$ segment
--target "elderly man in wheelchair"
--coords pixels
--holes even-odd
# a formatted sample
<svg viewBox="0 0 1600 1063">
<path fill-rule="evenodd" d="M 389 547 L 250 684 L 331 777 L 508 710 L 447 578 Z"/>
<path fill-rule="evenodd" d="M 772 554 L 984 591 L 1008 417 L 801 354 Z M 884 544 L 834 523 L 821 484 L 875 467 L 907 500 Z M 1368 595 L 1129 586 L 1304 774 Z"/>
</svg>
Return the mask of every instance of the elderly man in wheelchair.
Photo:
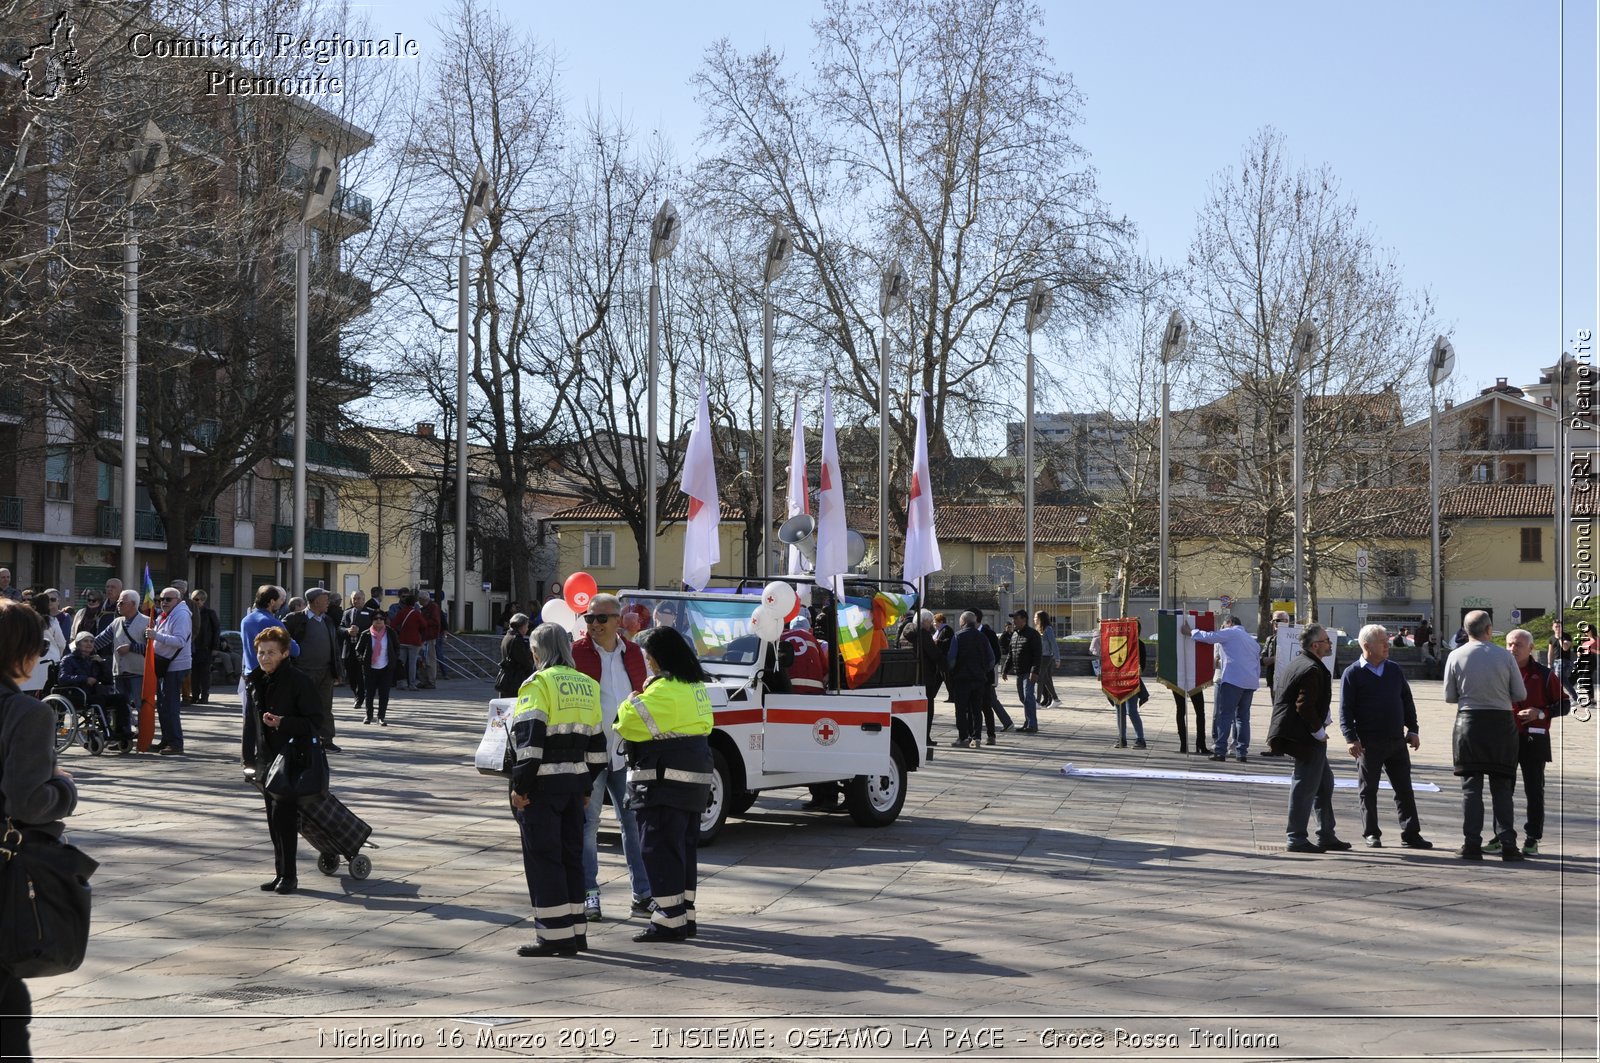
<svg viewBox="0 0 1600 1063">
<path fill-rule="evenodd" d="M 133 746 L 127 698 L 113 687 L 110 664 L 95 655 L 95 636 L 85 631 L 74 640 L 73 652 L 63 659 L 50 693 L 69 701 L 76 716 L 76 722 L 67 721 L 64 707 L 58 705 L 58 716 L 63 716 L 58 731 L 58 749 L 80 739 L 91 754 L 97 755 L 110 745 L 125 753 Z"/>
</svg>

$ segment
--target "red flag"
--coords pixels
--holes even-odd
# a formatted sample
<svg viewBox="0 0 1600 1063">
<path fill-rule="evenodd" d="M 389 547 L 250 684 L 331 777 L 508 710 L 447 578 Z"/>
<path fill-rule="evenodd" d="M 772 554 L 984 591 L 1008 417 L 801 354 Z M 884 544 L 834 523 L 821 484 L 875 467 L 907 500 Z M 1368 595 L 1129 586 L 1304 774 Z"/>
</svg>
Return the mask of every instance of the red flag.
<svg viewBox="0 0 1600 1063">
<path fill-rule="evenodd" d="M 1137 696 L 1140 688 L 1139 629 L 1138 621 L 1134 619 L 1102 619 L 1100 626 L 1101 685 L 1106 696 L 1115 704 L 1120 704 Z"/>
</svg>

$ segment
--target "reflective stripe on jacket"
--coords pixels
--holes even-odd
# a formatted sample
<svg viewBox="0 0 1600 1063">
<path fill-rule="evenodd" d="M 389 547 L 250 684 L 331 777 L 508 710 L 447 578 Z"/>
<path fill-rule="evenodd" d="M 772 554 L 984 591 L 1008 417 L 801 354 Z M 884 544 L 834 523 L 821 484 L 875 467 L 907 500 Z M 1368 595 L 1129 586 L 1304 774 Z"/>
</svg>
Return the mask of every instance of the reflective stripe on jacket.
<svg viewBox="0 0 1600 1063">
<path fill-rule="evenodd" d="M 511 784 L 515 792 L 527 796 L 537 789 L 549 792 L 587 792 L 606 761 L 606 742 L 601 727 L 600 685 L 571 667 L 555 664 L 536 673 L 521 685 L 511 727 L 511 738 L 515 759 Z"/>
<path fill-rule="evenodd" d="M 658 679 L 624 701 L 618 711 L 616 729 L 625 742 L 629 808 L 664 806 L 699 812 L 705 810 L 712 782 L 712 755 L 707 737 L 713 726 L 713 709 L 704 684 Z"/>
</svg>

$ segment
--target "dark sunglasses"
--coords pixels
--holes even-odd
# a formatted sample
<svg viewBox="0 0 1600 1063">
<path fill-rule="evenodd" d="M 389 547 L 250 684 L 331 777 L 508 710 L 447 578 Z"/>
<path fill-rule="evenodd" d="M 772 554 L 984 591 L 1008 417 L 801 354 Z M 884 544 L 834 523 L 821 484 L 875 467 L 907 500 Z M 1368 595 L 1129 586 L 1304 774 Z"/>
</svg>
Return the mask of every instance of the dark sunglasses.
<svg viewBox="0 0 1600 1063">
<path fill-rule="evenodd" d="M 619 619 L 619 614 L 601 614 L 585 613 L 582 618 L 587 623 L 601 623 Z"/>
</svg>

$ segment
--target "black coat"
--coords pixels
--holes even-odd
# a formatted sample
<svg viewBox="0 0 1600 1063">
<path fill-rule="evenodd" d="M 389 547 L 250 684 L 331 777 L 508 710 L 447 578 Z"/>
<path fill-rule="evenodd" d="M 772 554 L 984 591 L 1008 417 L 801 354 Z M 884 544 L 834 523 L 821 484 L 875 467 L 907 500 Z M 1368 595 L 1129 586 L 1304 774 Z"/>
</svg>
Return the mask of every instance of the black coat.
<svg viewBox="0 0 1600 1063">
<path fill-rule="evenodd" d="M 1025 678 L 1027 674 L 1037 668 L 1042 654 L 1042 642 L 1039 632 L 1030 626 L 1013 631 L 1010 645 L 1010 656 L 1007 671 L 1011 674 Z"/>
<path fill-rule="evenodd" d="M 293 736 L 318 735 L 325 739 L 333 734 L 334 723 L 331 712 L 325 709 L 314 682 L 309 676 L 284 662 L 271 672 L 258 668 L 249 674 L 247 681 L 251 698 L 249 703 L 256 731 L 256 758 L 257 778 L 263 779 L 274 758 Z M 277 728 L 267 727 L 261 719 L 268 711 L 283 718 Z"/>
<path fill-rule="evenodd" d="M 1514 778 L 1517 769 L 1520 743 L 1513 712 L 1496 710 L 1457 711 L 1452 735 L 1453 773 L 1458 776 L 1481 774 Z"/>
<path fill-rule="evenodd" d="M 949 684 L 953 691 L 967 693 L 990 685 L 994 674 L 994 657 L 988 641 L 982 632 L 974 628 L 964 628 L 951 639 L 947 660 Z"/>
<path fill-rule="evenodd" d="M 497 694 L 503 698 L 516 697 L 521 685 L 535 670 L 535 664 L 527 636 L 511 632 L 503 637 L 501 645 L 502 657 L 499 668 L 499 680 L 496 687 Z"/>
<path fill-rule="evenodd" d="M 1267 735 L 1268 746 L 1273 752 L 1298 757 L 1311 755 L 1316 746 L 1326 744 L 1313 736 L 1328 721 L 1332 694 L 1332 674 L 1322 660 L 1308 651 L 1302 651 L 1287 667 L 1282 684 L 1274 699 L 1273 712 Z"/>
<path fill-rule="evenodd" d="M 373 650 L 373 633 L 370 628 L 360 635 L 355 645 L 354 659 L 361 667 L 370 667 Z M 392 628 L 385 628 L 387 648 L 387 665 L 382 671 L 393 675 L 399 668 L 399 646 L 397 637 Z"/>
</svg>

